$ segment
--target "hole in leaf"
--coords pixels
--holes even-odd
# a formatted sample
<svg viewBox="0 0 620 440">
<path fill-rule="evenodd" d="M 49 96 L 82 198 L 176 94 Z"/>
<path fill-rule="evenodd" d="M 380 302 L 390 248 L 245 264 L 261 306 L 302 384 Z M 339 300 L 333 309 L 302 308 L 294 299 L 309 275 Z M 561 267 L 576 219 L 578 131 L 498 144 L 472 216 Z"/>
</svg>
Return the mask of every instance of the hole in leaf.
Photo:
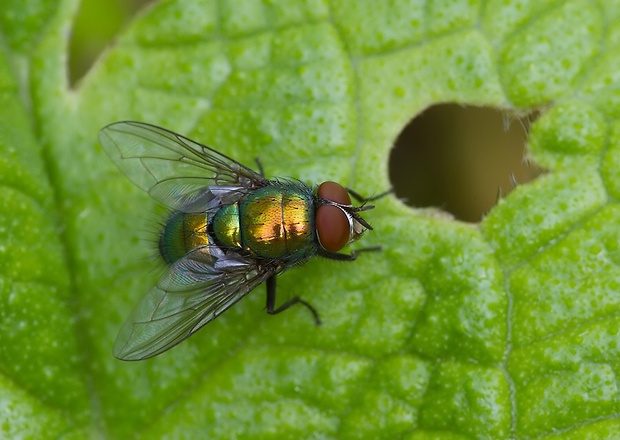
<svg viewBox="0 0 620 440">
<path fill-rule="evenodd" d="M 79 10 L 75 19 L 69 46 L 69 79 L 71 88 L 85 75 L 96 60 L 109 43 L 137 12 L 154 0 L 83 0 L 80 4 Z"/>
<path fill-rule="evenodd" d="M 532 180 L 545 170 L 524 159 L 526 142 L 530 125 L 537 116 L 536 112 L 521 118 L 510 116 L 505 112 L 490 108 L 464 107 L 454 104 L 442 104 L 431 107 L 410 122 L 400 134 L 392 151 L 390 159 L 390 175 L 395 194 L 411 207 L 437 207 L 447 211 L 460 220 L 468 222 L 478 222 L 497 203 L 498 195 L 505 196 L 517 185 Z"/>
</svg>

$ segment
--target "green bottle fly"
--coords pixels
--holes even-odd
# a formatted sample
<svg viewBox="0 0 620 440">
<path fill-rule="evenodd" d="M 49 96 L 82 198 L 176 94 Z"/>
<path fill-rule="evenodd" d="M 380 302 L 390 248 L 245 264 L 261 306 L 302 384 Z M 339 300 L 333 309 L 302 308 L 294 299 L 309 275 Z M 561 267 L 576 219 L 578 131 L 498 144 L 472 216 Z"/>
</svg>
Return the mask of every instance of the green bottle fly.
<svg viewBox="0 0 620 440">
<path fill-rule="evenodd" d="M 125 121 L 111 124 L 101 130 L 100 141 L 105 151 L 127 177 L 172 211 L 164 226 L 159 239 L 159 251 L 168 268 L 156 284 L 137 305 L 122 327 L 114 345 L 114 355 L 121 360 L 141 360 L 160 354 L 178 344 L 225 311 L 264 281 L 267 285 L 267 312 L 273 314 L 278 313 L 297 303 L 304 304 L 312 313 L 316 322 L 320 324 L 319 313 L 308 303 L 297 296 L 276 308 L 276 275 L 317 255 L 332 259 L 350 261 L 355 259 L 360 251 L 379 249 L 365 248 L 348 254 L 338 253 L 343 247 L 359 238 L 371 227 L 358 213 L 374 208 L 364 203 L 384 195 L 366 199 L 334 182 L 325 182 L 314 189 L 300 181 L 292 179 L 267 179 L 261 174 L 206 146 L 163 128 L 140 122 Z M 352 206 L 350 195 L 361 202 L 361 206 Z"/>
</svg>

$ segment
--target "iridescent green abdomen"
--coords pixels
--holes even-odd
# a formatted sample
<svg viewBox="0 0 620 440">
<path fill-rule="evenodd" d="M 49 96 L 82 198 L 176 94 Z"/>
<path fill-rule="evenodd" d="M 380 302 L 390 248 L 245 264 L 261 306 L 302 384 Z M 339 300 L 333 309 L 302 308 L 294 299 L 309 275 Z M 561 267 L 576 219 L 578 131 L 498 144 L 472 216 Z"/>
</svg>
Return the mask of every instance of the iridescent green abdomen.
<svg viewBox="0 0 620 440">
<path fill-rule="evenodd" d="M 179 259 L 189 251 L 197 247 L 209 244 L 207 221 L 207 217 L 205 213 L 200 214 L 184 213 L 177 210 L 168 220 L 160 236 L 159 246 L 160 253 L 166 263 L 171 264 Z"/>
<path fill-rule="evenodd" d="M 276 184 L 261 188 L 246 195 L 233 205 L 223 206 L 213 218 L 213 230 L 216 241 L 223 246 L 242 248 L 259 257 L 277 259 L 297 259 L 309 256 L 315 251 L 316 244 L 314 222 L 313 194 L 309 188 L 300 184 Z"/>
<path fill-rule="evenodd" d="M 221 207 L 214 217 L 212 222 L 213 226 L 212 228 L 219 244 L 222 246 L 230 248 L 238 248 L 242 247 L 241 236 L 241 228 L 239 220 L 239 206 L 237 202 L 232 204 Z"/>
</svg>

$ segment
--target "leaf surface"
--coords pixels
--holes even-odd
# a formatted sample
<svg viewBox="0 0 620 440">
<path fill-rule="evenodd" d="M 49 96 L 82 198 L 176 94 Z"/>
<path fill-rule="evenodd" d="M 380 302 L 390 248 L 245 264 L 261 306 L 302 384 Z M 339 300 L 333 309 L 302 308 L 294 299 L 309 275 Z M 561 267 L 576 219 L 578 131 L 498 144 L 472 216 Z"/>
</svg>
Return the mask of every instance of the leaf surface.
<svg viewBox="0 0 620 440">
<path fill-rule="evenodd" d="M 73 90 L 66 83 L 67 40 L 78 5 L 76 0 L 5 0 L 0 7 L 0 431 L 9 438 L 312 438 L 604 438 L 620 433 L 617 380 L 620 356 L 620 228 L 620 123 L 620 8 L 616 2 L 564 1 L 479 2 L 367 1 L 161 1 L 137 16 Z M 148 223 L 158 224 L 162 209 L 118 172 L 97 143 L 97 131 L 109 122 L 131 119 L 161 125 L 209 145 L 250 166 L 259 156 L 268 176 L 291 176 L 312 183 L 335 179 L 365 195 L 388 189 L 387 163 L 392 144 L 409 119 L 439 101 L 491 106 L 512 111 L 542 110 L 529 137 L 532 158 L 550 171 L 534 182 L 518 187 L 475 226 L 409 208 L 390 195 L 364 216 L 374 227 L 359 245 L 385 247 L 381 253 L 367 253 L 351 264 L 316 259 L 279 277 L 280 299 L 297 294 L 317 308 L 325 325 L 317 328 L 307 310 L 299 306 L 275 317 L 264 314 L 263 286 L 176 349 L 148 361 L 124 364 L 110 355 L 115 335 L 133 306 L 156 281 Z"/>
</svg>

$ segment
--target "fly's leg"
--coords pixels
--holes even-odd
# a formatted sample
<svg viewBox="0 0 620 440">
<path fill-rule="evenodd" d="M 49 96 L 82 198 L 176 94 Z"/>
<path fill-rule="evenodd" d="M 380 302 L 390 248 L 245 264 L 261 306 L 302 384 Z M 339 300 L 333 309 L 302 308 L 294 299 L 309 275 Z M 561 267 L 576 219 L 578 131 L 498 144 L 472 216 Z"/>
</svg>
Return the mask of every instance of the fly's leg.
<svg viewBox="0 0 620 440">
<path fill-rule="evenodd" d="M 258 157 L 255 157 L 255 162 L 258 168 L 258 170 L 259 174 L 263 177 L 265 177 L 264 170 L 262 164 L 262 163 Z"/>
<path fill-rule="evenodd" d="M 392 188 L 377 195 L 369 197 L 365 197 L 353 190 L 345 187 L 346 191 L 357 201 L 361 203 L 365 203 L 367 202 L 376 200 L 381 198 L 391 193 L 393 193 L 393 188 Z"/>
<path fill-rule="evenodd" d="M 321 325 L 321 321 L 317 312 L 310 304 L 299 297 L 295 297 L 287 301 L 283 304 L 276 308 L 275 306 L 276 298 L 276 276 L 274 275 L 268 278 L 266 282 L 267 294 L 266 301 L 267 313 L 274 315 L 279 313 L 298 303 L 307 307 L 313 315 L 316 325 Z"/>
<path fill-rule="evenodd" d="M 368 247 L 355 250 L 348 254 L 339 253 L 335 252 L 331 252 L 321 248 L 317 252 L 317 254 L 325 258 L 342 261 L 352 261 L 356 260 L 359 254 L 363 252 L 374 252 L 383 250 L 381 246 L 374 246 L 372 247 Z"/>
</svg>

